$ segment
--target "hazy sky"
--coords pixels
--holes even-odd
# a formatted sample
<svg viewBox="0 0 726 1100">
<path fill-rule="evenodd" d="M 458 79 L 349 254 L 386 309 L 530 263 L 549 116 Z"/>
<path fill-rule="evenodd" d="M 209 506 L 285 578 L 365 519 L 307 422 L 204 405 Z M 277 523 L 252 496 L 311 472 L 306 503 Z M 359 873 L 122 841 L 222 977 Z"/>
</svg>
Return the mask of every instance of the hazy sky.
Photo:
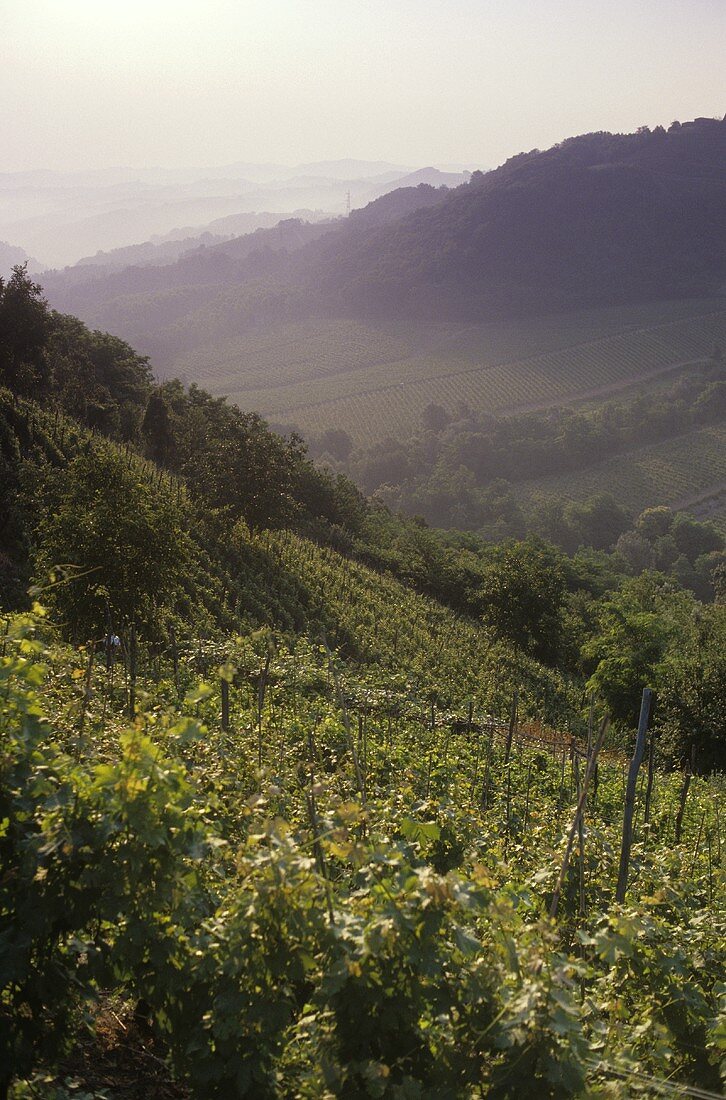
<svg viewBox="0 0 726 1100">
<path fill-rule="evenodd" d="M 219 164 L 240 160 L 292 163 L 350 156 L 415 165 L 449 162 L 492 167 L 511 154 L 591 129 L 630 130 L 637 126 L 726 112 L 726 0 L 195 0 L 0 0 L 0 169 Z"/>
</svg>

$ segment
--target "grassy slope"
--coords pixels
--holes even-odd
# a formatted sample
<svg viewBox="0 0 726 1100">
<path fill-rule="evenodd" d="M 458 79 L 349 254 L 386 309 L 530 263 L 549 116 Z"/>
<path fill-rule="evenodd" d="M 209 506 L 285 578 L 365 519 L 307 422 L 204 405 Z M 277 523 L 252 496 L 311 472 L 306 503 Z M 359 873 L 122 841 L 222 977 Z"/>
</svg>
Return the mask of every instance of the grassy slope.
<svg viewBox="0 0 726 1100">
<path fill-rule="evenodd" d="M 214 826 L 239 854 L 239 876 L 219 859 L 214 888 L 225 900 L 214 915 L 218 942 L 205 932 L 216 995 L 239 942 L 230 934 L 237 896 L 245 926 L 274 958 L 295 943 L 292 923 L 255 921 L 259 898 L 275 897 L 277 914 L 287 912 L 286 890 L 299 888 L 292 859 L 310 850 L 307 792 L 314 789 L 320 848 L 332 869 L 330 901 L 338 927 L 354 926 L 366 966 L 381 954 L 393 981 L 400 980 L 388 944 L 406 950 L 406 893 L 422 876 L 422 912 L 451 902 L 455 890 L 486 892 L 481 902 L 462 910 L 466 951 L 454 958 L 456 982 L 465 982 L 468 962 L 489 969 L 506 950 L 501 1017 L 519 1024 L 524 994 L 534 1001 L 532 978 L 544 970 L 545 994 L 536 1002 L 538 1029 L 555 1033 L 561 1057 L 575 1055 L 576 1034 L 604 1044 L 602 1059 L 587 1058 L 587 1077 L 618 1076 L 636 1061 L 639 1070 L 716 1087 L 716 1071 L 705 1069 L 706 1024 L 711 1028 L 723 965 L 723 870 L 714 854 L 723 777 L 692 780 L 679 843 L 672 838 L 682 776 L 657 772 L 647 833 L 642 824 L 642 787 L 639 791 L 636 840 L 626 914 L 612 904 L 621 834 L 625 757 L 614 750 L 601 756 L 598 787 L 590 798 L 581 876 L 575 852 L 563 884 L 556 941 L 542 920 L 556 882 L 576 798 L 575 770 L 567 763 L 570 722 L 558 736 L 531 726 L 514 739 L 512 755 L 505 764 L 506 723 L 492 724 L 481 708 L 493 701 L 474 696 L 473 728 L 411 692 L 409 683 L 418 661 L 429 661 L 442 632 L 454 662 L 439 669 L 452 695 L 466 701 L 476 669 L 463 669 L 470 652 L 470 631 L 457 632 L 434 607 L 357 567 L 349 568 L 303 541 L 281 534 L 265 539 L 266 548 L 292 575 L 313 585 L 327 607 L 355 624 L 360 643 L 382 667 L 338 658 L 339 692 L 325 653 L 298 637 L 290 650 L 278 637 L 266 692 L 257 710 L 265 644 L 223 637 L 200 657 L 192 638 L 182 648 L 182 692 L 203 674 L 209 688 L 178 701 L 168 653 L 153 664 L 142 659 L 137 689 L 147 711 L 135 730 L 149 732 L 167 775 L 167 758 L 180 759 L 195 800 L 185 820 L 214 793 Z M 128 722 L 123 668 L 108 673 L 101 659 L 88 669 L 87 654 L 58 645 L 45 658 L 51 673 L 42 689 L 43 712 L 53 717 L 55 737 L 76 751 L 76 770 L 102 765 L 107 775 L 118 757 L 117 736 Z M 134 1064 L 119 1033 L 112 1043 L 102 1026 L 98 1041 L 82 1030 L 63 1069 L 86 1087 L 103 1085 L 112 1100 L 126 1099 L 124 1069 Z M 216 666 L 228 657 L 239 672 L 230 689 L 230 732 L 220 730 L 221 698 Z M 100 1000 L 131 1033 L 134 989 L 122 986 Z M 162 1046 L 136 1078 L 152 1096 L 165 1096 Z M 194 1081 L 198 1048 L 173 1031 L 164 1037 L 184 1053 L 177 1066 Z M 679 1012 L 666 1053 L 662 1053 L 675 981 L 679 1003 L 690 1004 L 687 1030 Z M 390 904 L 383 937 L 369 912 L 382 879 Z M 268 846 L 277 879 L 255 878 L 251 853 Z M 333 966 L 318 952 L 304 975 L 315 992 Z M 386 875 L 402 861 L 390 842 L 411 845 L 417 871 Z M 205 723 L 202 737 L 178 737 L 180 711 Z M 423 922 L 413 923 L 413 972 L 431 976 L 421 967 Z M 182 953 L 175 977 L 196 994 L 195 969 Z M 358 828 L 356 769 L 366 794 L 366 833 Z M 76 731 L 86 681 L 89 685 L 84 743 Z M 294 1075 L 300 1057 L 320 1062 L 317 1046 L 291 1059 L 286 1072 Z M 265 1010 L 265 990 L 251 988 L 251 1010 Z M 237 1019 L 220 996 L 223 1034 Z M 192 1095 L 212 1095 L 201 1071 Z M 323 1095 L 322 1085 L 317 1092 L 288 1087 L 285 1096 Z M 164 944 L 170 950 L 178 928 L 170 921 Z M 651 1012 L 659 1027 L 640 1027 L 644 1011 Z M 143 826 L 138 793 L 129 803 Z M 563 1034 L 563 1003 L 573 1022 Z M 433 1002 L 441 1013 L 435 970 Z M 347 731 L 341 716 L 341 695 L 345 695 Z M 389 610 L 386 622 L 376 622 L 380 608 Z M 404 637 L 398 656 L 394 628 Z M 375 995 L 385 1004 L 389 986 Z M 360 1009 L 354 987 L 351 1012 Z M 305 881 L 315 873 L 308 858 Z M 588 997 L 580 1019 L 577 1003 Z M 578 962 L 577 984 L 569 971 Z"/>
</svg>

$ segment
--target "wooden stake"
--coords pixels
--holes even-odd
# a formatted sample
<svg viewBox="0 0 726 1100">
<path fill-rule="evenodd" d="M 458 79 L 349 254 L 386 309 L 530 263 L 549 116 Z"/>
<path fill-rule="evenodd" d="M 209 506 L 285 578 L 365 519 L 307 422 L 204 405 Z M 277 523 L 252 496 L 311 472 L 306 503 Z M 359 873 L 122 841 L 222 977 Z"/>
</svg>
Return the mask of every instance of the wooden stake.
<svg viewBox="0 0 726 1100">
<path fill-rule="evenodd" d="M 129 714 L 132 720 L 135 714 L 136 694 L 137 664 L 137 639 L 136 628 L 133 623 L 130 630 L 129 655 Z"/>
<path fill-rule="evenodd" d="M 532 768 L 531 758 L 528 765 L 525 803 L 525 808 L 523 829 L 525 836 L 527 832 L 530 803 L 530 791 Z"/>
<path fill-rule="evenodd" d="M 180 692 L 179 675 L 178 654 L 175 631 L 174 627 L 172 626 L 169 631 L 174 679 L 177 697 L 179 697 Z"/>
<path fill-rule="evenodd" d="M 309 753 L 310 787 L 304 793 L 313 836 L 313 848 L 319 872 L 323 880 L 329 921 L 331 925 L 335 924 L 331 887 L 324 854 L 320 840 L 320 832 L 315 795 L 314 752 L 314 744 L 312 731 L 309 731 L 308 741 Z"/>
<path fill-rule="evenodd" d="M 265 664 L 261 672 L 258 685 L 257 702 L 257 721 L 258 743 L 258 767 L 262 769 L 262 750 L 263 746 L 262 739 L 262 715 L 264 704 L 271 659 L 271 649 L 268 648 Z"/>
<path fill-rule="evenodd" d="M 225 678 L 221 678 L 221 727 L 223 732 L 228 732 L 229 728 L 229 681 Z"/>
<path fill-rule="evenodd" d="M 517 723 L 519 695 L 519 689 L 516 689 L 513 696 L 510 714 L 510 719 L 505 749 L 504 762 L 504 768 L 508 765 L 511 752 L 512 742 Z"/>
<path fill-rule="evenodd" d="M 648 825 L 650 820 L 650 813 L 654 776 L 655 748 L 655 731 L 651 730 L 649 745 L 647 786 L 646 789 L 644 811 L 644 825 Z"/>
<path fill-rule="evenodd" d="M 692 776 L 690 767 L 687 767 L 684 773 L 683 782 L 679 798 L 679 806 L 676 817 L 675 824 L 675 839 L 676 843 L 680 842 L 682 833 L 682 829 L 683 819 L 687 796 L 691 781 Z"/>
<path fill-rule="evenodd" d="M 593 749 L 590 761 L 589 761 L 573 821 L 568 838 L 558 879 L 550 906 L 549 916 L 554 919 L 556 915 L 562 888 L 568 868 L 575 836 L 578 830 L 580 816 L 584 810 L 589 785 L 609 724 L 609 720 L 607 716 L 601 724 L 596 744 Z"/>
<path fill-rule="evenodd" d="M 704 809 L 702 813 L 697 839 L 694 847 L 693 858 L 690 873 L 691 877 L 694 873 L 696 864 L 706 817 L 706 810 Z"/>
<path fill-rule="evenodd" d="M 78 749 L 77 758 L 80 753 L 81 741 L 83 734 L 87 712 L 90 702 L 91 697 L 92 675 L 94 659 L 94 645 L 92 641 L 88 641 L 88 655 L 81 712 L 79 717 L 78 732 Z"/>
<path fill-rule="evenodd" d="M 487 746 L 487 752 L 485 766 L 485 773 L 482 791 L 482 809 L 487 809 L 489 804 L 490 781 L 491 775 L 491 765 L 495 734 L 493 725 L 490 725 Z"/>
<path fill-rule="evenodd" d="M 632 844 L 633 818 L 638 772 L 643 758 L 652 696 L 651 688 L 644 688 L 642 698 L 639 722 L 634 753 L 629 767 L 625 797 L 623 821 L 623 835 L 618 879 L 615 897 L 616 901 L 622 903 L 625 899 L 629 871 L 630 853 Z"/>
<path fill-rule="evenodd" d="M 586 810 L 586 798 L 583 802 L 582 811 L 578 818 L 579 877 L 579 915 L 584 916 L 586 912 L 585 883 L 585 855 L 584 822 Z M 573 761 L 578 802 L 581 794 L 581 782 L 579 757 L 575 754 Z M 588 750 L 591 751 L 591 741 L 588 746 Z"/>
</svg>

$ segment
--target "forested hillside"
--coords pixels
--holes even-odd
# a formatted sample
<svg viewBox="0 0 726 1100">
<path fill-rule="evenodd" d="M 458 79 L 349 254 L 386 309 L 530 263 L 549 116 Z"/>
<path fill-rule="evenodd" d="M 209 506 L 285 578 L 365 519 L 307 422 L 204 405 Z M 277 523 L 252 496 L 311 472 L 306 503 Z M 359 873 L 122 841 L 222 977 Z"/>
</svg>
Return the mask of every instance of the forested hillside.
<svg viewBox="0 0 726 1100">
<path fill-rule="evenodd" d="M 431 210 L 414 213 L 397 223 L 395 229 L 362 235 L 352 224 L 348 232 L 328 238 L 320 248 L 317 262 L 306 262 L 305 279 L 345 310 L 360 314 L 479 319 L 489 316 L 540 313 L 552 310 L 708 294 L 720 288 L 726 275 L 723 256 L 726 236 L 726 121 L 699 119 L 690 123 L 625 135 L 597 133 L 571 139 L 545 152 L 535 151 L 515 157 L 493 172 L 477 174 Z"/>
</svg>

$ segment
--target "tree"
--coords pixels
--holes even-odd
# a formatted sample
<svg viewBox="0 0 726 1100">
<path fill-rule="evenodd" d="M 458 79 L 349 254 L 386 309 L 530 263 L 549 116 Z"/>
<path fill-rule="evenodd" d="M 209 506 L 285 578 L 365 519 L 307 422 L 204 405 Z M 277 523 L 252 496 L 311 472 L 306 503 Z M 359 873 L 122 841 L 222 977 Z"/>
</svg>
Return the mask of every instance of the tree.
<svg viewBox="0 0 726 1100">
<path fill-rule="evenodd" d="M 586 642 L 582 649 L 583 656 L 592 673 L 588 686 L 602 697 L 615 723 L 624 730 L 636 726 L 643 687 L 659 688 L 661 681 L 661 663 L 673 640 L 677 638 L 694 604 L 693 596 L 679 590 L 660 573 L 645 572 L 639 577 L 627 580 L 620 589 L 601 605 L 597 633 Z"/>
<path fill-rule="evenodd" d="M 630 518 L 625 510 L 621 507 L 610 493 L 600 493 L 589 498 L 583 502 L 569 505 L 565 511 L 565 518 L 576 534 L 581 544 L 592 546 L 597 549 L 607 549 L 614 545 L 619 537 L 630 527 Z"/>
<path fill-rule="evenodd" d="M 654 554 L 652 545 L 643 535 L 640 531 L 631 530 L 625 532 L 619 537 L 615 546 L 615 551 L 634 573 L 639 573 L 646 569 L 654 568 Z"/>
<path fill-rule="evenodd" d="M 173 432 L 169 409 L 161 391 L 156 391 L 150 396 L 141 426 L 141 431 L 145 441 L 148 455 L 153 461 L 165 465 L 173 444 Z"/>
<path fill-rule="evenodd" d="M 671 509 L 665 506 L 659 506 L 644 510 L 638 517 L 635 524 L 636 530 L 646 539 L 651 542 L 669 534 L 673 523 L 674 515 Z"/>
<path fill-rule="evenodd" d="M 717 530 L 708 524 L 701 523 L 682 513 L 678 513 L 675 517 L 671 531 L 672 536 L 679 550 L 692 565 L 696 560 L 700 556 L 723 549 L 724 539 Z"/>
<path fill-rule="evenodd" d="M 440 432 L 447 426 L 450 421 L 449 415 L 443 406 L 433 403 L 429 403 L 423 410 L 421 416 L 421 423 L 423 428 L 427 431 Z"/>
<path fill-rule="evenodd" d="M 722 604 L 703 607 L 696 606 L 687 629 L 680 632 L 677 642 L 666 656 L 662 668 L 659 712 L 663 748 L 678 763 L 689 762 L 695 749 L 695 766 L 698 771 L 706 772 L 723 767 L 726 756 L 726 608 Z"/>
<path fill-rule="evenodd" d="M 35 565 L 41 581 L 57 566 L 71 566 L 66 580 L 51 589 L 52 600 L 76 639 L 102 636 L 106 631 L 108 609 L 115 627 L 134 621 L 151 637 L 158 632 L 160 616 L 171 607 L 179 592 L 190 551 L 182 514 L 168 490 L 146 479 L 137 465 L 129 465 L 122 453 L 100 446 L 75 458 L 64 472 L 62 482 L 40 527 L 41 554 Z"/>
<path fill-rule="evenodd" d="M 27 273 L 27 264 L 15 266 L 7 283 L 0 277 L 0 381 L 12 389 L 27 391 L 34 385 L 45 380 L 48 374 L 41 355 L 52 326 L 52 318 L 40 286 L 32 281 Z"/>
<path fill-rule="evenodd" d="M 553 661 L 561 647 L 563 628 L 562 616 L 566 589 L 566 578 L 561 556 L 558 551 L 535 538 L 531 537 L 521 543 L 509 543 L 496 549 L 492 560 L 487 564 L 480 596 L 483 617 L 499 636 L 508 640 L 539 659 Z"/>
<path fill-rule="evenodd" d="M 349 434 L 345 431 L 341 429 L 327 429 L 317 441 L 316 451 L 320 454 L 328 454 L 339 461 L 344 462 L 350 457 L 353 449 L 353 442 Z"/>
</svg>

